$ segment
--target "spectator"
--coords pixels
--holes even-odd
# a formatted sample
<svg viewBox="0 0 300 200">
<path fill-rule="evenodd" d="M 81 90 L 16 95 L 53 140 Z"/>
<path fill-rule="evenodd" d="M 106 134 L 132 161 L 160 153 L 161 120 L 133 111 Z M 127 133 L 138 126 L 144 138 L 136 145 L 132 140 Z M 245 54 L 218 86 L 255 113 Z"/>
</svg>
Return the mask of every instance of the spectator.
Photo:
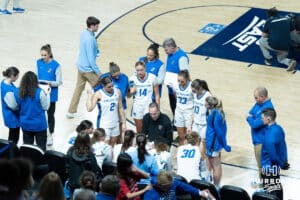
<svg viewBox="0 0 300 200">
<path fill-rule="evenodd" d="M 91 171 L 83 171 L 79 178 L 80 184 L 80 188 L 74 190 L 73 197 L 73 199 L 75 199 L 77 194 L 81 191 L 87 189 L 91 190 L 95 192 L 96 190 L 96 188 L 97 182 L 95 173 Z"/>
<path fill-rule="evenodd" d="M 96 157 L 97 162 L 99 167 L 102 168 L 103 163 L 108 162 L 112 162 L 112 148 L 109 144 L 105 143 L 105 130 L 102 128 L 98 128 L 94 131 L 93 136 L 91 139 L 92 147 Z"/>
<path fill-rule="evenodd" d="M 74 199 L 75 200 L 96 200 L 96 196 L 94 191 L 88 189 L 84 189 L 80 191 L 79 191 Z"/>
<path fill-rule="evenodd" d="M 262 121 L 267 127 L 265 131 L 265 138 L 262 147 L 261 155 L 262 173 L 262 181 L 264 190 L 268 193 L 272 194 L 276 196 L 281 200 L 283 200 L 283 190 L 282 185 L 280 179 L 280 169 L 286 170 L 289 168 L 288 159 L 287 148 L 285 140 L 285 135 L 284 131 L 281 126 L 276 123 L 276 111 L 272 108 L 268 108 L 262 111 Z"/>
<path fill-rule="evenodd" d="M 47 122 L 45 112 L 49 108 L 50 100 L 49 96 L 41 89 L 38 86 L 38 80 L 36 75 L 34 72 L 28 71 L 23 76 L 21 81 L 20 86 L 17 92 L 15 92 L 15 96 L 17 104 L 13 109 L 19 108 L 20 124 L 23 134 L 23 140 L 25 144 L 33 144 L 35 139 L 38 146 L 46 152 L 47 132 Z"/>
<path fill-rule="evenodd" d="M 262 36 L 259 41 L 259 45 L 265 59 L 265 65 L 272 65 L 272 55 L 270 54 L 270 50 L 276 52 L 278 62 L 282 64 L 287 66 L 287 71 L 292 71 L 295 69 L 297 62 L 294 60 L 287 58 L 289 49 L 291 46 L 291 39 L 290 32 L 293 31 L 293 27 L 290 18 L 286 16 L 279 16 L 278 11 L 274 6 L 267 11 L 268 18 L 266 22 L 262 31 Z"/>
<path fill-rule="evenodd" d="M 100 184 L 100 191 L 96 196 L 96 200 L 115 200 L 119 193 L 120 187 L 120 182 L 117 176 L 113 175 L 108 175 L 103 178 L 101 183 Z"/>
<path fill-rule="evenodd" d="M 145 66 L 144 62 L 139 61 L 135 63 L 135 67 L 137 74 L 132 76 L 130 79 L 130 95 L 133 95 L 133 102 L 131 115 L 133 118 L 135 122 L 136 126 L 136 131 L 137 133 L 141 133 L 142 129 L 142 121 L 144 114 L 146 114 L 148 110 L 148 106 L 152 101 L 152 95 L 154 91 L 155 96 L 155 100 L 158 105 L 159 105 L 160 101 L 157 82 L 155 75 L 146 72 Z"/>
<path fill-rule="evenodd" d="M 256 102 L 252 108 L 250 110 L 246 119 L 251 129 L 252 142 L 254 146 L 254 151 L 258 169 L 259 180 L 261 180 L 261 175 L 262 171 L 261 164 L 261 152 L 262 144 L 264 141 L 265 130 L 267 126 L 263 123 L 262 118 L 262 111 L 267 108 L 274 108 L 274 107 L 271 100 L 268 96 L 268 90 L 264 87 L 257 87 L 254 91 L 253 95 Z M 252 182 L 253 186 L 259 186 L 260 182 L 254 181 Z"/>
<path fill-rule="evenodd" d="M 118 156 L 122 153 L 126 153 L 130 154 L 132 152 L 136 150 L 136 148 L 134 142 L 135 136 L 135 132 L 131 130 L 126 130 L 124 134 L 124 140 L 123 144 L 118 144 L 114 146 L 113 153 L 113 162 L 116 163 L 117 161 Z"/>
<path fill-rule="evenodd" d="M 89 16 L 86 21 L 87 29 L 82 32 L 80 38 L 80 46 L 78 59 L 76 64 L 78 69 L 76 86 L 73 95 L 68 111 L 67 116 L 69 118 L 75 118 L 80 98 L 85 87 L 86 82 L 89 82 L 90 86 L 94 86 L 101 74 L 100 70 L 96 63 L 96 58 L 100 55 L 97 42 L 94 36 L 95 32 L 97 32 L 99 27 L 100 21 L 95 17 Z"/>
<path fill-rule="evenodd" d="M 145 172 L 150 174 L 151 177 L 157 175 L 159 171 L 157 164 L 157 163 L 154 156 L 150 155 L 146 149 L 147 139 L 145 135 L 143 134 L 138 134 L 136 137 L 136 139 L 137 149 L 131 153 L 130 154 L 131 157 L 135 166 L 139 169 L 145 171 Z"/>
<path fill-rule="evenodd" d="M 165 139 L 168 146 L 169 145 L 170 146 L 173 140 L 173 131 L 171 121 L 167 115 L 163 113 L 161 113 L 158 104 L 154 102 L 153 102 L 149 104 L 149 113 L 145 114 L 143 118 L 142 127 L 142 133 L 146 134 L 150 142 L 154 142 L 157 138 L 161 137 Z"/>
<path fill-rule="evenodd" d="M 55 118 L 54 114 L 55 112 L 56 102 L 58 99 L 58 87 L 63 84 L 62 83 L 62 76 L 61 67 L 59 63 L 55 60 L 54 61 L 52 50 L 50 44 L 45 44 L 47 45 L 42 46 L 40 52 L 41 50 L 41 59 L 37 59 L 37 71 L 38 79 L 40 84 L 46 84 L 50 86 L 51 87 L 50 98 L 50 106 L 48 110 L 47 109 L 47 114 L 49 133 L 47 140 L 47 145 L 51 146 L 52 144 L 53 146 L 53 139 L 52 134 L 54 133 L 55 123 Z"/>
<path fill-rule="evenodd" d="M 171 81 L 168 79 L 170 79 L 169 74 L 177 75 L 180 71 L 185 70 L 189 70 L 189 59 L 187 55 L 182 49 L 178 47 L 174 39 L 172 38 L 166 38 L 163 43 L 163 47 L 167 55 L 166 70 L 166 75 L 165 80 Z M 169 99 L 171 110 L 173 114 L 173 116 L 175 115 L 176 101 L 176 97 L 174 96 L 174 92 L 172 87 L 170 86 L 175 85 L 176 83 L 175 79 L 171 84 L 173 85 L 169 85 L 167 84 L 168 89 Z"/>
<path fill-rule="evenodd" d="M 119 155 L 117 162 L 117 169 L 120 180 L 120 191 L 116 199 L 119 200 L 125 200 L 129 199 L 136 200 L 141 200 L 141 195 L 143 195 L 146 191 L 152 189 L 151 185 L 147 185 L 144 189 L 138 191 L 138 187 L 137 182 L 138 181 L 143 178 L 150 178 L 148 174 L 141 170 L 135 167 L 131 158 L 127 153 L 124 153 Z"/>
<path fill-rule="evenodd" d="M 186 144 L 178 147 L 177 154 L 177 174 L 178 174 L 184 177 L 189 182 L 194 179 L 196 179 L 201 180 L 200 171 L 200 162 L 201 158 L 199 146 L 200 142 L 199 137 L 197 132 L 193 132 L 187 135 L 186 136 Z M 188 165 L 188 169 L 187 171 L 187 167 Z"/>
<path fill-rule="evenodd" d="M 88 170 L 94 172 L 99 180 L 102 176 L 102 172 L 97 163 L 95 156 L 92 151 L 91 146 L 90 139 L 89 135 L 85 132 L 81 131 L 76 138 L 73 146 L 69 148 L 69 149 L 66 156 L 67 164 L 67 171 L 69 179 L 69 185 L 72 193 L 74 189 L 79 188 L 79 177 L 84 170 Z"/>
<path fill-rule="evenodd" d="M 163 63 L 159 58 L 159 53 L 158 48 L 159 50 L 159 45 L 155 43 L 152 43 L 147 49 L 147 55 L 143 57 L 139 58 L 139 61 L 143 61 L 145 64 L 146 68 L 146 72 L 154 74 L 157 78 L 157 81 L 159 89 L 159 95 L 161 98 L 162 92 L 162 85 L 164 81 L 166 70 L 166 68 Z M 155 96 L 153 93 L 152 97 L 152 101 L 155 102 Z"/>
<path fill-rule="evenodd" d="M 176 191 L 179 191 L 191 194 L 194 197 L 201 197 L 206 199 L 215 200 L 215 198 L 210 194 L 209 190 L 203 190 L 201 191 L 185 183 L 179 181 L 173 178 L 170 172 L 165 171 L 161 171 L 158 175 L 156 179 L 155 183 L 153 187 L 150 191 L 146 192 L 144 196 L 144 200 L 155 200 L 153 199 L 167 200 L 171 199 L 172 200 L 176 200 Z"/>
<path fill-rule="evenodd" d="M 39 185 L 39 190 L 38 188 L 37 194 L 35 199 L 38 200 L 65 200 L 63 188 L 60 178 L 55 172 L 51 172 L 49 173 L 43 177 Z"/>
<path fill-rule="evenodd" d="M 215 97 L 210 96 L 206 98 L 205 106 L 206 106 L 209 112 L 207 118 L 206 141 L 206 154 L 208 159 L 207 162 L 207 168 L 209 172 L 212 170 L 213 176 L 213 182 L 217 189 L 220 189 L 220 183 L 222 175 L 221 156 L 221 151 L 223 147 L 227 152 L 231 152 L 231 147 L 227 145 L 226 137 L 227 131 L 227 126 L 225 116 L 223 109 L 222 102 Z"/>
<path fill-rule="evenodd" d="M 1 83 L 1 95 L 2 111 L 4 123 L 4 125 L 8 127 L 9 129 L 9 133 L 8 140 L 12 141 L 13 143 L 18 144 L 20 132 L 20 128 L 19 117 L 16 110 L 12 110 L 11 107 L 16 107 L 17 103 L 14 98 L 14 94 L 17 90 L 16 85 L 15 87 L 14 82 L 18 79 L 19 75 L 19 70 L 15 67 L 12 66 L 3 71 L 3 75 L 5 78 Z"/>
</svg>

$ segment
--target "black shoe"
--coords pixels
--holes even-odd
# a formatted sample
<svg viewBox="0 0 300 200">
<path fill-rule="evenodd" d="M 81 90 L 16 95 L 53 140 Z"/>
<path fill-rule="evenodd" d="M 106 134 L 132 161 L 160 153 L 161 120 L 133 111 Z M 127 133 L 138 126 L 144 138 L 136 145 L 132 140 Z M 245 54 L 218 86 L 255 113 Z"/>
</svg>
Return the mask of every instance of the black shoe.
<svg viewBox="0 0 300 200">
<path fill-rule="evenodd" d="M 272 58 L 268 59 L 265 59 L 264 61 L 266 65 L 271 66 L 272 64 Z"/>
</svg>

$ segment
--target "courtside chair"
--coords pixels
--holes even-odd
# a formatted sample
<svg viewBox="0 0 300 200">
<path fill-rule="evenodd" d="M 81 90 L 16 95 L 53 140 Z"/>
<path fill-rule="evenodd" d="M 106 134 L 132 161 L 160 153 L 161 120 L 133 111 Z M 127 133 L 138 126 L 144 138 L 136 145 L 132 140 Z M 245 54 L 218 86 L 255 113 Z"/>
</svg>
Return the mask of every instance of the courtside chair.
<svg viewBox="0 0 300 200">
<path fill-rule="evenodd" d="M 201 190 L 208 189 L 211 193 L 216 199 L 217 200 L 221 200 L 218 192 L 216 188 L 213 184 L 206 181 L 196 179 L 192 179 L 194 180 L 191 180 L 189 184 L 194 187 Z M 193 198 L 196 199 L 200 199 L 198 198 Z"/>
<path fill-rule="evenodd" d="M 280 199 L 275 196 L 264 192 L 257 192 L 253 194 L 252 199 L 253 200 L 278 200 Z"/>
<path fill-rule="evenodd" d="M 223 185 L 220 191 L 220 196 L 222 200 L 251 200 L 251 199 L 247 192 L 242 188 L 235 186 L 227 185 Z"/>
<path fill-rule="evenodd" d="M 62 184 L 64 184 L 68 177 L 66 171 L 66 156 L 64 153 L 57 151 L 53 150 L 49 150 L 44 154 L 44 158 L 49 167 L 49 171 L 53 171 L 57 173 L 59 175 L 62 182 Z"/>
<path fill-rule="evenodd" d="M 38 146 L 37 145 L 23 144 L 20 148 L 21 153 L 21 157 L 29 159 L 33 164 L 34 168 L 33 169 L 33 177 L 35 181 L 39 182 L 42 178 L 45 175 L 49 172 L 49 168 L 48 165 L 45 160 L 44 155 L 44 151 Z"/>
<path fill-rule="evenodd" d="M 12 159 L 15 158 L 20 157 L 20 151 L 16 144 L 15 144 L 12 142 L 8 140 L 0 139 L 0 158 L 8 159 Z"/>
</svg>

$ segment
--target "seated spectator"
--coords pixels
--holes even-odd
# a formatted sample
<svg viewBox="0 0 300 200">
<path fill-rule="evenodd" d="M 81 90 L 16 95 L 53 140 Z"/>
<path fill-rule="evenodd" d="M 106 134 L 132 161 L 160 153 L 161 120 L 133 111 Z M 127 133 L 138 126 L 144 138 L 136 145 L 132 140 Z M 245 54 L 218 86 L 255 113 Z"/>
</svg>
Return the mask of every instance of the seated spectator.
<svg viewBox="0 0 300 200">
<path fill-rule="evenodd" d="M 152 188 L 150 184 L 143 189 L 138 191 L 138 187 L 137 182 L 138 181 L 143 178 L 150 178 L 148 174 L 143 171 L 139 169 L 134 165 L 132 160 L 130 156 L 126 153 L 121 153 L 123 154 L 120 154 L 117 160 L 117 169 L 120 180 L 120 190 L 118 195 L 116 199 L 119 200 L 125 200 L 129 199 L 136 200 L 141 200 L 141 195 L 145 194 L 144 193 Z"/>
<path fill-rule="evenodd" d="M 115 200 L 118 195 L 120 188 L 120 182 L 117 176 L 113 175 L 106 175 L 102 180 L 102 181 L 99 186 L 100 187 L 100 191 L 96 196 L 96 200 Z"/>
<path fill-rule="evenodd" d="M 80 184 L 80 188 L 74 190 L 73 197 L 74 200 L 76 196 L 81 190 L 89 189 L 95 192 L 97 183 L 96 174 L 90 171 L 83 171 L 79 178 Z"/>
<path fill-rule="evenodd" d="M 298 48 L 300 47 L 300 16 L 297 16 L 293 17 L 293 23 L 295 30 L 292 32 L 291 33 L 292 46 Z"/>
<path fill-rule="evenodd" d="M 72 193 L 74 189 L 79 188 L 79 177 L 84 170 L 88 170 L 94 172 L 99 180 L 102 176 L 102 172 L 97 163 L 95 156 L 92 151 L 91 146 L 89 134 L 84 131 L 81 131 L 76 138 L 75 141 L 74 145 L 68 150 L 66 157 L 67 165 L 66 164 L 69 181 L 69 185 Z"/>
<path fill-rule="evenodd" d="M 130 130 L 126 130 L 124 134 L 124 140 L 123 144 L 118 144 L 114 146 L 113 153 L 113 162 L 116 163 L 117 161 L 117 159 L 120 153 L 125 153 L 125 152 L 129 154 L 135 150 L 136 148 L 134 144 L 135 135 L 134 131 Z"/>
<path fill-rule="evenodd" d="M 146 135 L 142 134 L 138 134 L 136 138 L 137 149 L 131 153 L 130 154 L 131 157 L 135 166 L 141 170 L 145 171 L 145 172 L 150 174 L 150 176 L 155 176 L 158 174 L 159 170 L 154 156 L 150 155 L 146 149 L 147 140 Z"/>
<path fill-rule="evenodd" d="M 88 189 L 84 189 L 80 191 L 79 191 L 74 199 L 75 200 L 96 200 L 96 196 L 94 191 Z"/>
<path fill-rule="evenodd" d="M 60 178 L 55 172 L 51 172 L 49 173 L 43 177 L 40 183 L 39 188 L 36 195 L 35 200 L 65 200 L 63 188 Z"/>
<path fill-rule="evenodd" d="M 197 132 L 193 132 L 190 134 L 186 135 L 186 140 L 184 145 L 183 146 L 179 146 L 177 152 L 177 173 L 187 179 L 188 183 L 189 182 L 193 179 L 201 179 L 200 174 L 200 162 L 201 158 L 200 149 L 200 145 L 199 136 Z M 187 170 L 186 166 L 189 166 L 188 170 Z"/>
<path fill-rule="evenodd" d="M 93 150 L 95 154 L 98 165 L 101 169 L 104 162 L 112 162 L 112 148 L 109 144 L 105 143 L 105 136 L 106 138 L 105 130 L 102 128 L 97 128 L 94 132 L 91 141 Z"/>
<path fill-rule="evenodd" d="M 32 165 L 30 161 L 25 159 L 19 158 L 21 159 L 7 160 L 1 159 L 0 162 L 0 199 L 3 200 L 19 200 L 28 199 L 28 193 L 25 191 L 27 190 L 33 186 L 32 169 Z"/>
<path fill-rule="evenodd" d="M 150 191 L 146 192 L 144 196 L 144 200 L 148 200 L 161 199 L 161 200 L 166 199 L 176 200 L 176 191 L 178 191 L 185 192 L 190 194 L 194 197 L 201 197 L 206 199 L 215 200 L 215 198 L 210 194 L 209 190 L 203 190 L 201 191 L 187 184 L 177 180 L 173 178 L 171 173 L 166 171 L 161 171 L 158 175 L 153 187 Z"/>
<path fill-rule="evenodd" d="M 160 170 L 164 170 L 171 171 L 172 168 L 171 163 L 171 155 L 169 151 L 168 153 L 169 147 L 166 143 L 165 139 L 163 138 L 158 138 L 155 142 L 154 147 L 155 145 L 155 148 L 150 150 L 149 151 L 150 154 L 154 156 L 157 162 L 158 168 Z"/>
</svg>

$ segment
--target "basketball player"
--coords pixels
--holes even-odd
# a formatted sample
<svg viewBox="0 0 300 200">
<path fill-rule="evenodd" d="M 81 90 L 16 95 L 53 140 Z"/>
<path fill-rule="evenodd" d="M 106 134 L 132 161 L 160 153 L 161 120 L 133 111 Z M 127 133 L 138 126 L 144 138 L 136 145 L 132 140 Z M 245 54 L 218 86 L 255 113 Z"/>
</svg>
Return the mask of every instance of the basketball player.
<svg viewBox="0 0 300 200">
<path fill-rule="evenodd" d="M 117 141 L 119 134 L 120 136 L 119 123 L 120 120 L 122 124 L 122 132 L 125 132 L 126 126 L 125 116 L 122 104 L 122 96 L 120 90 L 116 88 L 114 88 L 112 80 L 110 76 L 103 77 L 102 75 L 99 80 L 100 83 L 103 84 L 103 88 L 99 90 L 92 95 L 91 94 L 91 90 L 88 90 L 88 97 L 86 105 L 88 112 L 91 112 L 95 107 L 98 104 L 99 113 L 97 119 L 97 128 L 104 128 L 106 133 L 106 142 L 113 146 Z"/>
<path fill-rule="evenodd" d="M 130 94 L 133 95 L 133 102 L 131 115 L 135 121 L 137 133 L 141 133 L 142 127 L 142 121 L 143 117 L 148 111 L 148 107 L 149 105 L 152 101 L 152 95 L 154 91 L 155 96 L 155 100 L 158 105 L 160 104 L 160 100 L 157 81 L 155 75 L 146 72 L 146 68 L 144 62 L 140 61 L 139 61 L 135 63 L 135 68 L 137 73 L 130 78 Z"/>
</svg>

